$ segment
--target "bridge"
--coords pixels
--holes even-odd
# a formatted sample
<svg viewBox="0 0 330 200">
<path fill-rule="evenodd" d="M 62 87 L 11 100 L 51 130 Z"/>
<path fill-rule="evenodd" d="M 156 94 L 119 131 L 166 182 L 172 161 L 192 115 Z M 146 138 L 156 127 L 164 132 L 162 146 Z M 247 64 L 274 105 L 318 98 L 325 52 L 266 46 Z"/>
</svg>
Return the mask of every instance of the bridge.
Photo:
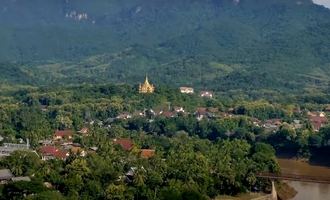
<svg viewBox="0 0 330 200">
<path fill-rule="evenodd" d="M 263 178 L 267 178 L 273 180 L 284 180 L 295 181 L 306 182 L 319 183 L 326 184 L 330 184 L 330 177 L 311 176 L 294 174 L 287 174 L 283 173 L 279 174 L 267 173 L 260 173 L 256 175 L 258 176 L 256 177 Z"/>
</svg>

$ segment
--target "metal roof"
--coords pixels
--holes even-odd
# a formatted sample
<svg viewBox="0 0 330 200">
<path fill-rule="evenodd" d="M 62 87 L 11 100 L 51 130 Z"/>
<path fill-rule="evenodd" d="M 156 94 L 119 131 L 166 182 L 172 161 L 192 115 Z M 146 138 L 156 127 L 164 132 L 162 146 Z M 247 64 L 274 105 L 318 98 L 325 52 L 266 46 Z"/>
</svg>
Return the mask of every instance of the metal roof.
<svg viewBox="0 0 330 200">
<path fill-rule="evenodd" d="M 10 170 L 8 169 L 1 169 L 0 172 L 0 180 L 9 180 L 13 177 L 14 177 Z"/>
</svg>

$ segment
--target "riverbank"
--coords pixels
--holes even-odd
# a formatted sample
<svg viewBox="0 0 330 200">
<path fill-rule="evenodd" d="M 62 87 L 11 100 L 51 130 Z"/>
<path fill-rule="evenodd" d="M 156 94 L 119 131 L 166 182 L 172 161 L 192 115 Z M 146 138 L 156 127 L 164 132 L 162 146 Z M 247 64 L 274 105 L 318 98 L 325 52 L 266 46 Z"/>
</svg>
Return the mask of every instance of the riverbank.
<svg viewBox="0 0 330 200">
<path fill-rule="evenodd" d="M 304 162 L 299 160 L 291 159 L 279 158 L 277 159 L 281 169 L 281 173 L 286 174 L 293 174 L 305 176 L 322 177 L 330 177 L 330 168 L 326 166 L 317 165 L 313 165 L 308 162 Z"/>
<path fill-rule="evenodd" d="M 281 172 L 284 174 L 293 174 L 305 176 L 319 177 L 325 179 L 330 178 L 330 167 L 320 165 L 312 164 L 308 162 L 304 162 L 299 160 L 293 159 L 281 158 L 277 158 L 278 162 L 281 168 Z M 295 181 L 282 181 L 296 190 L 297 194 L 289 200 L 324 200 L 330 198 L 330 184 L 312 183 L 303 182 Z M 323 159 L 328 159 L 327 157 Z"/>
<path fill-rule="evenodd" d="M 260 193 L 245 193 L 247 194 L 242 194 L 235 196 L 231 196 L 223 195 L 219 196 L 214 200 L 250 200 L 260 197 L 267 195 L 268 194 Z"/>
<path fill-rule="evenodd" d="M 278 198 L 281 200 L 289 200 L 293 198 L 297 195 L 298 192 L 291 186 L 286 182 L 279 182 L 275 185 L 277 192 Z"/>
</svg>

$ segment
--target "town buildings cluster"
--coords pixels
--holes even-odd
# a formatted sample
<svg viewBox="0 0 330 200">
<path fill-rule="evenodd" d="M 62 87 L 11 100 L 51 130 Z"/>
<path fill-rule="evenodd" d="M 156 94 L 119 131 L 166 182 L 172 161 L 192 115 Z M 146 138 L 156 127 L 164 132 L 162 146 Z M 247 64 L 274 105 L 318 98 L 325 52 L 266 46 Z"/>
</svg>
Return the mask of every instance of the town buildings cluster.
<svg viewBox="0 0 330 200">
<path fill-rule="evenodd" d="M 152 122 L 155 117 L 171 118 L 189 116 L 187 115 L 194 116 L 198 121 L 207 120 L 236 117 L 233 107 L 224 111 L 214 107 L 198 107 L 193 111 L 188 111 L 182 106 L 176 105 L 163 108 L 150 108 L 139 111 L 136 111 L 132 113 L 128 112 L 119 113 L 116 117 L 107 119 L 103 121 L 99 120 L 94 120 L 85 123 L 85 126 L 78 131 L 70 130 L 72 129 L 59 130 L 55 130 L 51 138 L 47 138 L 39 141 L 39 147 L 32 150 L 28 139 L 25 144 L 22 140 L 20 144 L 4 143 L 0 147 L 0 157 L 4 156 L 8 156 L 15 151 L 30 151 L 36 153 L 41 159 L 45 161 L 53 159 L 58 159 L 65 160 L 71 155 L 84 157 L 91 153 L 97 153 L 98 147 L 88 147 L 81 145 L 83 144 L 73 142 L 75 138 L 79 137 L 81 138 L 90 136 L 90 127 L 97 125 L 106 128 L 111 127 L 111 124 L 117 120 L 129 120 L 133 118 L 144 118 Z M 301 117 L 296 119 L 289 123 L 283 121 L 283 119 L 274 119 L 262 120 L 255 118 L 250 118 L 250 119 L 254 126 L 261 128 L 270 133 L 274 133 L 279 130 L 281 126 L 285 124 L 293 129 L 302 129 L 306 123 L 309 123 L 316 134 L 323 127 L 328 124 L 327 112 L 330 112 L 330 107 L 321 112 L 313 112 L 307 111 L 303 112 L 298 109 L 295 112 Z M 129 138 L 113 138 L 112 143 L 120 147 L 125 151 L 131 151 L 136 147 L 133 141 Z M 22 180 L 29 181 L 29 177 L 14 177 L 8 169 L 2 169 L 0 172 L 0 183 L 6 183 L 12 181 Z M 153 93 L 155 90 L 155 86 L 149 83 L 148 77 L 146 77 L 145 82 L 139 85 L 138 93 Z M 156 155 L 156 149 L 143 149 L 136 149 L 139 153 L 140 157 L 148 159 Z M 192 95 L 195 91 L 194 88 L 188 87 L 180 87 L 179 89 L 182 94 Z M 199 94 L 200 97 L 209 98 L 215 97 L 212 91 L 201 91 Z M 130 173 L 134 173 L 134 168 L 132 168 Z M 129 177 L 129 171 L 127 177 Z"/>
</svg>

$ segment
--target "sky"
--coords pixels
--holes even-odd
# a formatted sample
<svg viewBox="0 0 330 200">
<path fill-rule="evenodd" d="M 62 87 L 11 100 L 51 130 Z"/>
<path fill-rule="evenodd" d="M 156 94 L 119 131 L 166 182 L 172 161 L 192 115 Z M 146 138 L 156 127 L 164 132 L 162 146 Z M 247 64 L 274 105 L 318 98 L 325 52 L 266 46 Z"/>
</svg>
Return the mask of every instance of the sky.
<svg viewBox="0 0 330 200">
<path fill-rule="evenodd" d="M 328 8 L 330 8 L 330 0 L 313 0 L 314 3 L 322 5 Z"/>
</svg>

